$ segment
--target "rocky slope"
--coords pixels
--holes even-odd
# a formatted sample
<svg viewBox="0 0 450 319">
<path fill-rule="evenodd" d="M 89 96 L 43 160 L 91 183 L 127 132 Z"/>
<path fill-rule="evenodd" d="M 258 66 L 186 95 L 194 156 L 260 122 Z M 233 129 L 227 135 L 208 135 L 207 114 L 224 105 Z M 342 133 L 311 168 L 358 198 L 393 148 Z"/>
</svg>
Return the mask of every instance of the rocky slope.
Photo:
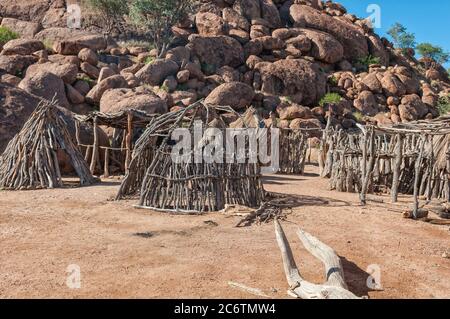
<svg viewBox="0 0 450 319">
<path fill-rule="evenodd" d="M 56 95 L 61 105 L 74 113 L 86 113 L 96 109 L 106 112 L 119 111 L 130 107 L 153 113 L 162 113 L 188 105 L 201 98 L 212 104 L 229 105 L 241 112 L 249 106 L 255 106 L 271 125 L 275 113 L 279 127 L 323 127 L 329 110 L 333 111 L 336 125 L 351 129 L 358 121 L 378 123 L 395 123 L 439 116 L 436 107 L 439 94 L 448 94 L 450 86 L 447 74 L 443 68 L 432 61 L 414 59 L 413 52 L 402 53 L 394 49 L 389 41 L 376 35 L 368 22 L 351 15 L 339 3 L 301 0 L 202 0 L 197 13 L 190 20 L 174 28 L 178 46 L 172 48 L 164 58 L 156 59 L 157 52 L 144 47 L 128 46 L 121 47 L 111 38 L 83 30 L 66 29 L 66 1 L 36 0 L 19 4 L 15 1 L 3 0 L 0 4 L 1 25 L 19 33 L 22 38 L 1 44 L 0 63 L 0 81 L 5 84 L 0 92 L 1 103 L 8 109 L 19 108 L 13 126 L 19 127 L 29 112 L 26 99 L 22 104 L 12 104 L 8 96 L 18 91 L 49 99 Z M 338 93 L 343 99 L 338 103 L 318 103 L 328 93 Z M 0 126 L 11 126 L 11 115 L 5 117 L 0 111 Z M 370 64 L 363 59 L 379 62 Z"/>
</svg>

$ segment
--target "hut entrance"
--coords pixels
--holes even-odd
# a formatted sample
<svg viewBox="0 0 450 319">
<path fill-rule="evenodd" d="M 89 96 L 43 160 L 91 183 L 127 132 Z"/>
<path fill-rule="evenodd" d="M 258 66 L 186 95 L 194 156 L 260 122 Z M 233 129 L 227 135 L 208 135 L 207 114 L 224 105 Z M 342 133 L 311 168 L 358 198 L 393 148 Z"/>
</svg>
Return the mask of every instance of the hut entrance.
<svg viewBox="0 0 450 319">
<path fill-rule="evenodd" d="M 4 152 L 0 157 L 0 189 L 9 189 L 14 190 L 63 187 L 63 179 L 60 165 L 62 157 L 58 157 L 58 152 L 63 152 L 72 166 L 79 179 L 78 184 L 82 186 L 93 184 L 95 181 L 83 157 L 73 142 L 67 128 L 67 124 L 57 106 L 55 101 L 49 101 L 43 100 L 37 107 L 21 130 L 10 142 Z"/>
</svg>

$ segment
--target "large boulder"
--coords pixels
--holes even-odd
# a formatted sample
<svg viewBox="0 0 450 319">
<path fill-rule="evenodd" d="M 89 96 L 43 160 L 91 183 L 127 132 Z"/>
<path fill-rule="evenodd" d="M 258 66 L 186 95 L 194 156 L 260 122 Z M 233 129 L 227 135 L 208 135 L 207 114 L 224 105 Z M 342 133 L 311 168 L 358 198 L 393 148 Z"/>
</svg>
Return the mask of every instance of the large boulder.
<svg viewBox="0 0 450 319">
<path fill-rule="evenodd" d="M 310 28 L 326 32 L 332 35 L 343 45 L 345 58 L 352 60 L 367 56 L 369 54 L 369 50 L 367 40 L 365 36 L 357 27 L 350 23 L 333 17 L 309 6 L 295 4 L 290 7 L 290 14 L 291 18 L 294 22 L 294 26 L 302 28 Z"/>
<path fill-rule="evenodd" d="M 222 18 L 213 13 L 207 12 L 199 12 L 195 17 L 196 26 L 199 34 L 203 36 L 208 36 L 227 35 L 227 26 L 225 22 Z"/>
<path fill-rule="evenodd" d="M 37 23 L 25 21 L 20 20 L 12 18 L 4 18 L 1 22 L 1 26 L 9 29 L 17 33 L 23 38 L 33 38 L 36 33 L 40 30 L 40 25 Z M 2 14 L 1 10 L 0 14 Z"/>
<path fill-rule="evenodd" d="M 64 5 L 63 1 L 36 0 L 18 1 L 12 1 L 2 0 L 0 3 L 0 12 L 3 17 L 9 17 L 23 20 L 36 22 L 40 22 L 41 20 L 49 9 L 51 5 L 56 6 L 58 1 Z"/>
<path fill-rule="evenodd" d="M 34 52 L 42 50 L 45 48 L 43 43 L 41 41 L 30 39 L 15 39 L 17 40 L 12 40 L 6 43 L 3 47 L 2 55 L 32 55 Z"/>
<path fill-rule="evenodd" d="M 124 77 L 120 75 L 116 75 L 109 77 L 100 82 L 92 88 L 90 92 L 87 94 L 86 99 L 87 103 L 96 104 L 100 103 L 100 101 L 103 95 L 107 90 L 121 88 L 127 88 L 128 84 Z"/>
<path fill-rule="evenodd" d="M 53 99 L 57 100 L 59 105 L 65 107 L 69 107 L 69 103 L 66 96 L 64 83 L 62 79 L 54 74 L 50 72 L 46 71 L 39 71 L 26 76 L 19 84 L 19 88 L 20 88 L 27 92 L 43 98 L 49 100 Z"/>
<path fill-rule="evenodd" d="M 138 79 L 142 83 L 148 84 L 154 86 L 158 86 L 162 84 L 165 79 L 169 76 L 174 76 L 178 73 L 179 69 L 179 65 L 173 60 L 157 59 L 151 63 L 146 65 L 135 74 Z"/>
<path fill-rule="evenodd" d="M 78 68 L 76 64 L 66 63 L 62 64 L 50 62 L 40 64 L 36 64 L 29 66 L 26 72 L 26 76 L 31 76 L 39 72 L 46 71 L 54 74 L 63 80 L 65 83 L 70 84 L 74 83 L 76 80 L 78 72 Z"/>
<path fill-rule="evenodd" d="M 30 94 L 18 88 L 6 84 L 0 81 L 0 101 L 1 105 L 0 114 L 0 155 L 6 147 L 8 142 L 19 132 L 25 122 L 29 117 L 41 100 L 36 96 Z"/>
<path fill-rule="evenodd" d="M 22 79 L 18 77 L 7 73 L 1 74 L 1 71 L 0 73 L 0 82 L 3 83 L 8 84 L 14 86 L 18 86 L 21 80 Z"/>
<path fill-rule="evenodd" d="M 385 72 L 384 76 L 381 79 L 381 84 L 383 89 L 383 93 L 387 96 L 395 96 L 399 97 L 405 95 L 406 93 L 406 89 L 404 85 L 399 79 L 396 75 L 390 72 Z"/>
<path fill-rule="evenodd" d="M 340 42 L 334 37 L 327 33 L 310 29 L 297 29 L 298 33 L 304 35 L 311 40 L 311 44 L 310 55 L 316 59 L 328 63 L 333 64 L 343 59 L 344 53 L 344 49 Z"/>
<path fill-rule="evenodd" d="M 254 19 L 261 18 L 261 10 L 260 1 L 250 0 L 236 0 L 233 5 L 233 9 L 248 20 L 249 21 L 253 20 Z"/>
<path fill-rule="evenodd" d="M 384 45 L 382 41 L 378 35 L 376 35 L 372 34 L 367 37 L 369 48 L 369 52 L 372 56 L 377 57 L 380 59 L 380 63 L 385 66 L 389 66 L 390 57 L 389 52 L 386 50 Z"/>
<path fill-rule="evenodd" d="M 132 89 L 122 88 L 109 90 L 104 93 L 100 101 L 100 112 L 111 113 L 118 112 L 130 109 L 140 110 L 150 114 L 163 114 L 167 112 L 168 108 L 166 102 L 160 98 L 153 92 L 143 87 L 140 87 Z"/>
<path fill-rule="evenodd" d="M 410 120 L 410 116 L 405 114 L 410 112 L 413 116 L 413 120 L 420 119 L 424 118 L 425 116 L 429 111 L 428 107 L 425 104 L 419 96 L 415 94 L 410 94 L 412 95 L 405 95 L 401 100 L 401 104 L 398 109 L 403 109 L 403 111 L 407 111 L 408 112 L 402 114 L 402 111 L 400 111 L 400 115 L 403 121 L 404 120 Z"/>
<path fill-rule="evenodd" d="M 314 116 L 310 108 L 306 107 L 296 104 L 294 104 L 286 106 L 282 104 L 278 107 L 277 108 L 277 112 L 279 115 L 280 120 L 284 120 L 305 119 L 309 119 L 314 118 Z"/>
<path fill-rule="evenodd" d="M 54 27 L 42 30 L 35 35 L 34 38 L 41 41 L 45 41 L 52 45 L 56 42 L 60 41 L 69 40 L 73 38 L 81 37 L 87 35 L 92 35 L 88 32 L 83 30 L 74 29 L 63 27 Z"/>
<path fill-rule="evenodd" d="M 362 83 L 368 87 L 373 93 L 378 93 L 378 94 L 382 93 L 383 88 L 380 81 L 379 81 L 376 73 L 371 73 L 362 78 Z"/>
<path fill-rule="evenodd" d="M 27 67 L 37 62 L 38 60 L 35 56 L 9 55 L 0 55 L 0 69 L 4 70 L 8 73 L 14 75 L 21 76 Z"/>
<path fill-rule="evenodd" d="M 46 28 L 59 27 L 66 27 L 69 16 L 69 14 L 66 9 L 65 7 L 61 8 L 50 8 L 42 19 L 41 24 L 43 28 L 48 29 Z"/>
<path fill-rule="evenodd" d="M 224 21 L 226 21 L 229 26 L 234 29 L 240 29 L 246 31 L 250 31 L 250 26 L 251 26 L 248 20 L 237 12 L 231 8 L 224 8 L 222 11 L 222 16 Z"/>
<path fill-rule="evenodd" d="M 267 22 L 269 27 L 273 29 L 280 27 L 282 24 L 281 18 L 277 7 L 272 0 L 260 0 L 261 11 L 261 15 L 263 19 Z"/>
<path fill-rule="evenodd" d="M 107 42 L 105 38 L 101 35 L 97 35 L 91 34 L 93 35 L 83 35 L 74 37 L 74 38 L 58 41 L 54 45 L 54 49 L 57 53 L 65 55 L 77 55 L 83 48 L 88 48 L 94 51 L 105 50 L 107 46 Z"/>
<path fill-rule="evenodd" d="M 360 111 L 363 115 L 374 116 L 378 113 L 378 104 L 374 95 L 371 91 L 364 91 L 359 94 L 358 98 L 354 100 L 354 107 Z"/>
<path fill-rule="evenodd" d="M 87 48 L 82 48 L 78 54 L 78 58 L 83 62 L 86 62 L 94 66 L 97 66 L 99 59 L 97 54 L 91 49 Z"/>
<path fill-rule="evenodd" d="M 224 66 L 238 67 L 245 62 L 244 51 L 240 43 L 236 40 L 230 37 L 226 36 L 202 37 L 203 36 L 194 35 L 189 38 L 190 42 L 189 45 L 191 48 L 194 55 L 198 57 L 201 63 L 207 68 L 214 69 Z"/>
<path fill-rule="evenodd" d="M 315 104 L 326 93 L 326 84 L 327 80 L 324 74 L 320 69 L 318 65 L 302 59 L 293 59 L 289 60 L 281 60 L 273 63 L 265 62 L 257 64 L 255 68 L 261 75 L 262 86 L 261 89 L 264 93 L 281 96 L 290 96 L 293 102 L 309 106 Z"/>
<path fill-rule="evenodd" d="M 255 94 L 253 88 L 246 84 L 241 82 L 228 82 L 230 83 L 225 83 L 219 86 L 212 91 L 205 100 L 205 104 L 224 106 L 229 106 L 236 110 L 239 110 L 251 105 L 251 103 Z"/>
</svg>

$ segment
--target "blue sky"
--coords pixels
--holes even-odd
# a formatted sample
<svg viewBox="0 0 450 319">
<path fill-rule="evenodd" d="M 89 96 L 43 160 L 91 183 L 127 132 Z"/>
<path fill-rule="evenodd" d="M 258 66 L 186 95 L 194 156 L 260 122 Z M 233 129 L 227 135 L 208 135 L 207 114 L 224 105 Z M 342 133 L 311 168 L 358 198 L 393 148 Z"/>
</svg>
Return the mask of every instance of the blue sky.
<svg viewBox="0 0 450 319">
<path fill-rule="evenodd" d="M 388 29 L 396 22 L 403 24 L 408 30 L 416 35 L 416 39 L 418 43 L 427 42 L 441 46 L 448 52 L 450 51 L 450 1 L 446 0 L 356 0 L 336 0 L 335 2 L 341 3 L 347 8 L 348 12 L 356 15 L 359 17 L 367 17 L 371 14 L 366 12 L 367 7 L 371 4 L 376 4 L 380 6 L 381 10 L 381 29 L 377 29 L 375 32 L 385 37 Z M 450 68 L 450 62 L 445 67 Z"/>
</svg>

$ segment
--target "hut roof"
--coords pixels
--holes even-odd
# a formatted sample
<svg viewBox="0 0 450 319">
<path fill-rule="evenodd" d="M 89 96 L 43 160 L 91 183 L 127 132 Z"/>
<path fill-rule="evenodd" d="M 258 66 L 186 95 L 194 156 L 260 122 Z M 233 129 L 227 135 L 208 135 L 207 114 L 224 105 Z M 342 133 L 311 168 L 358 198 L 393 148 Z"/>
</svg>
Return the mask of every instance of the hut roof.
<svg viewBox="0 0 450 319">
<path fill-rule="evenodd" d="M 132 109 L 114 113 L 93 112 L 87 115 L 78 115 L 77 118 L 79 121 L 93 124 L 95 118 L 97 118 L 97 125 L 104 126 L 121 129 L 127 129 L 128 123 L 128 117 L 130 113 L 132 115 L 133 123 L 133 127 L 138 128 L 144 128 L 150 123 L 152 119 L 158 116 L 158 114 L 149 114 L 143 111 Z"/>
</svg>

